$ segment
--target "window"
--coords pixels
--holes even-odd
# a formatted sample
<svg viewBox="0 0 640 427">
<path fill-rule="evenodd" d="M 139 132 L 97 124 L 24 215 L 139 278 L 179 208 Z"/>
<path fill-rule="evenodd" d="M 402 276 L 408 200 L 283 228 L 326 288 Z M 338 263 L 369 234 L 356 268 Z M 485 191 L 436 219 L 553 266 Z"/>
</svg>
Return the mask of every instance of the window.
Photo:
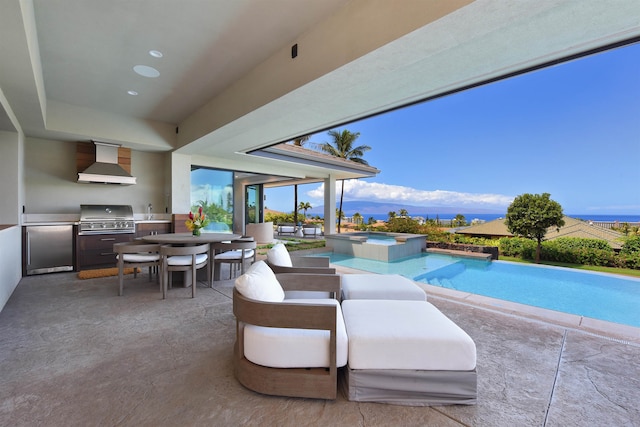
<svg viewBox="0 0 640 427">
<path fill-rule="evenodd" d="M 195 211 L 201 206 L 211 222 L 202 230 L 205 232 L 227 232 L 231 233 L 233 229 L 233 173 L 234 172 L 193 166 L 191 172 L 191 210 Z"/>
</svg>

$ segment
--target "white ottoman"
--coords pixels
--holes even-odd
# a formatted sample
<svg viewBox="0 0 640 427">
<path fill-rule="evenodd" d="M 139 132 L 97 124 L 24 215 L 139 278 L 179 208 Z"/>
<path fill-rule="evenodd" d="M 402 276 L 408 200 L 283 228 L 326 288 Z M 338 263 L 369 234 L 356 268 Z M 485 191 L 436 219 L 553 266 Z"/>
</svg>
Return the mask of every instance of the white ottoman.
<svg viewBox="0 0 640 427">
<path fill-rule="evenodd" d="M 360 299 L 389 300 L 409 300 L 426 301 L 427 297 L 426 292 L 412 281 L 398 274 L 343 274 L 341 279 L 342 293 L 343 300 Z"/>
<path fill-rule="evenodd" d="M 348 363 L 344 374 L 343 389 L 348 399 L 356 401 L 369 401 L 421 406 L 448 404 L 475 404 L 477 395 L 476 350 L 475 343 L 463 330 L 431 304 L 425 301 L 379 300 L 347 300 L 342 303 L 343 315 L 349 340 Z"/>
</svg>

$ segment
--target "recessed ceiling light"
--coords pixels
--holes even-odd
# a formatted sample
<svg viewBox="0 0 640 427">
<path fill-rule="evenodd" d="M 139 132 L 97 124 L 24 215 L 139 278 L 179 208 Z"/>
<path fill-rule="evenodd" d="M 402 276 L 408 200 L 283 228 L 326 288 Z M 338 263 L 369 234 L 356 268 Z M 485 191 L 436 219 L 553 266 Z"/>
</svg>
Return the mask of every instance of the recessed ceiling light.
<svg viewBox="0 0 640 427">
<path fill-rule="evenodd" d="M 160 75 L 159 71 L 152 67 L 144 65 L 137 65 L 133 67 L 133 68 L 136 73 L 142 76 L 152 78 L 158 77 Z"/>
<path fill-rule="evenodd" d="M 127 91 L 128 94 L 133 96 L 137 96 L 138 94 L 138 92 L 133 90 L 131 90 Z"/>
<path fill-rule="evenodd" d="M 152 56 L 156 58 L 160 58 L 163 57 L 163 53 L 157 50 L 150 50 L 149 53 Z"/>
</svg>

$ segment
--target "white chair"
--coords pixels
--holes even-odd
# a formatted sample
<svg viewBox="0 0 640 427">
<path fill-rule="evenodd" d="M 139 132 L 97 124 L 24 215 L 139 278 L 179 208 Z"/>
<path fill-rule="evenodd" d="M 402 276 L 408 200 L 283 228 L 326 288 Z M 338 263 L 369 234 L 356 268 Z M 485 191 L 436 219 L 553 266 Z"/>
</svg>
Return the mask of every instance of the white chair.
<svg viewBox="0 0 640 427">
<path fill-rule="evenodd" d="M 117 261 L 119 288 L 119 296 L 123 296 L 123 288 L 124 272 L 125 268 L 133 268 L 134 279 L 137 275 L 138 268 L 148 267 L 149 271 L 149 280 L 152 281 L 152 273 L 158 269 L 160 265 L 160 244 L 146 244 L 142 241 L 134 241 L 130 242 L 124 242 L 113 244 L 113 250 L 116 254 Z"/>
<path fill-rule="evenodd" d="M 162 260 L 161 267 L 162 279 L 163 299 L 166 299 L 167 289 L 172 286 L 170 273 L 174 271 L 191 271 L 191 276 L 192 298 L 195 298 L 197 282 L 197 270 L 206 266 L 207 268 L 207 280 L 211 277 L 209 258 L 209 252 L 210 246 L 208 243 L 199 245 L 179 247 L 171 246 L 161 246 L 160 251 Z"/>
<path fill-rule="evenodd" d="M 244 239 L 239 239 L 234 241 L 218 243 L 214 245 L 214 249 L 218 252 L 215 256 L 214 262 L 218 264 L 226 263 L 230 264 L 229 280 L 233 277 L 234 266 L 236 271 L 239 267 L 242 275 L 245 271 L 245 261 L 250 259 L 252 263 L 256 261 L 256 249 L 257 245 L 254 240 Z"/>
</svg>

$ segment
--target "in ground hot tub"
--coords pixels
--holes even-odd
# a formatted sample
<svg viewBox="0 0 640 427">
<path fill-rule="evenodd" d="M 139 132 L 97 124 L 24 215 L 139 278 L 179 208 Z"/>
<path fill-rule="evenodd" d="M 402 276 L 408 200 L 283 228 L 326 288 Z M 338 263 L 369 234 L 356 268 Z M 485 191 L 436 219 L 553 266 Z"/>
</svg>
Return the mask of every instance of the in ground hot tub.
<svg viewBox="0 0 640 427">
<path fill-rule="evenodd" d="M 355 232 L 351 233 L 334 234 L 325 236 L 326 243 L 326 247 L 332 249 L 334 253 L 341 253 L 357 257 L 381 261 L 391 261 L 421 253 L 426 247 L 426 235 L 398 233 L 370 232 Z"/>
</svg>

